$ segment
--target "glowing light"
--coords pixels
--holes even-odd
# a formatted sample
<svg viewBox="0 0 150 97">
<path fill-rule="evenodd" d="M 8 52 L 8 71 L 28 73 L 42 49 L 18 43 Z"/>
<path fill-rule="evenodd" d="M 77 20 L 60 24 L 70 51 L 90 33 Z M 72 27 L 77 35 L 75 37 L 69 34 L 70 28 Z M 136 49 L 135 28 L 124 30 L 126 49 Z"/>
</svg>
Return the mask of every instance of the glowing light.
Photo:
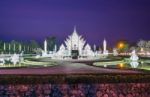
<svg viewBox="0 0 150 97">
<path fill-rule="evenodd" d="M 124 43 L 119 43 L 118 49 L 119 48 L 123 48 L 124 47 Z"/>
<path fill-rule="evenodd" d="M 125 67 L 124 66 L 123 62 L 122 64 L 121 62 L 118 66 L 121 68 Z"/>
</svg>

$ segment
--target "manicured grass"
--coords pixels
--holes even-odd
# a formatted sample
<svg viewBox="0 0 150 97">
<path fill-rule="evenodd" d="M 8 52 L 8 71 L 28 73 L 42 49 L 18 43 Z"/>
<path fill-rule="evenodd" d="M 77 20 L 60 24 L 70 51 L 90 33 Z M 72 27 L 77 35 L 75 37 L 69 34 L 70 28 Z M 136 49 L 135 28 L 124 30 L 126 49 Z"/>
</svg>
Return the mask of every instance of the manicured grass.
<svg viewBox="0 0 150 97">
<path fill-rule="evenodd" d="M 96 62 L 92 65 L 98 66 L 111 65 L 115 65 L 121 63 L 126 63 L 123 61 L 113 61 L 111 62 Z"/>
<path fill-rule="evenodd" d="M 140 67 L 140 69 L 149 70 L 150 70 L 150 66 L 143 66 L 145 67 Z"/>
<path fill-rule="evenodd" d="M 49 62 L 43 62 L 31 61 L 25 60 L 25 61 L 20 64 L 22 64 L 29 65 L 27 66 L 33 65 L 31 66 L 36 65 L 45 66 L 43 65 L 52 66 L 57 65 L 57 63 L 53 61 Z"/>
</svg>

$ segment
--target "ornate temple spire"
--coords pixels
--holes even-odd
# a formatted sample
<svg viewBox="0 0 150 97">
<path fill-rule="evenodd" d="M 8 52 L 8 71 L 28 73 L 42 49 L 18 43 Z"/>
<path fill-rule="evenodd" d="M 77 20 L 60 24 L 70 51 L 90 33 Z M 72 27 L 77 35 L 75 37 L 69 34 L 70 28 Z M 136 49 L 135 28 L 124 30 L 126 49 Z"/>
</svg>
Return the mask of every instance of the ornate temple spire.
<svg viewBox="0 0 150 97">
<path fill-rule="evenodd" d="M 74 32 L 76 32 L 76 24 L 74 27 Z"/>
<path fill-rule="evenodd" d="M 105 43 L 106 42 L 106 38 L 104 38 Z"/>
<path fill-rule="evenodd" d="M 75 24 L 73 34 L 77 34 L 78 35 L 76 28 L 76 26 Z"/>
</svg>

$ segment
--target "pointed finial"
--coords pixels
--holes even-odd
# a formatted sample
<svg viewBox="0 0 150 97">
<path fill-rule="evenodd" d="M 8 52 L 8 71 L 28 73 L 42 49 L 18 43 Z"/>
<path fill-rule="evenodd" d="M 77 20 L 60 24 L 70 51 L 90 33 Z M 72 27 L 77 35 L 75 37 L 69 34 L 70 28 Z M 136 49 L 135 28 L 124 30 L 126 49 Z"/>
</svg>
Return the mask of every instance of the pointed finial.
<svg viewBox="0 0 150 97">
<path fill-rule="evenodd" d="M 74 26 L 74 30 L 72 35 L 75 35 L 73 34 L 78 35 L 77 31 L 76 30 L 76 26 Z"/>
<path fill-rule="evenodd" d="M 74 32 L 76 32 L 76 24 L 74 27 Z"/>
<path fill-rule="evenodd" d="M 104 41 L 106 41 L 106 38 L 104 38 Z"/>
</svg>

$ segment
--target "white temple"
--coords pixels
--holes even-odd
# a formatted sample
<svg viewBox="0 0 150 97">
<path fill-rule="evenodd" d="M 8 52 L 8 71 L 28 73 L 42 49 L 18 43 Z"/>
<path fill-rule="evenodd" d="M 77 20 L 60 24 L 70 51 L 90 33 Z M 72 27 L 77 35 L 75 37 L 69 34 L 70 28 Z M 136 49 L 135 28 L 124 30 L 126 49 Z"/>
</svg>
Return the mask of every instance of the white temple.
<svg viewBox="0 0 150 97">
<path fill-rule="evenodd" d="M 54 50 L 55 50 L 53 54 L 49 55 L 48 56 L 47 46 L 47 42 L 45 39 L 44 44 L 44 51 L 42 52 L 42 56 L 44 57 L 51 56 L 59 58 L 70 58 L 74 59 L 83 58 L 89 58 L 97 56 L 98 54 L 96 50 L 96 46 L 93 48 L 95 48 L 94 52 L 91 47 L 87 42 L 86 44 L 86 42 L 82 36 L 77 33 L 76 28 L 75 26 L 74 29 L 74 30 L 72 34 L 68 36 L 64 42 L 65 43 L 62 43 L 58 50 L 59 51 L 56 51 L 57 47 L 55 46 Z M 105 41 L 104 39 L 103 46 L 103 55 L 107 55 L 108 54 L 108 50 L 106 49 L 107 45 L 106 39 Z"/>
<path fill-rule="evenodd" d="M 76 57 L 74 56 L 79 57 L 87 57 L 94 56 L 94 54 L 93 50 L 92 50 L 90 45 L 87 43 L 86 42 L 83 37 L 78 34 L 76 30 L 76 28 L 74 28 L 74 30 L 72 34 L 68 36 L 69 37 L 65 40 L 64 44 L 65 43 L 65 45 L 63 44 L 61 45 L 57 53 L 57 55 L 62 56 L 74 57 L 72 56 Z"/>
</svg>

